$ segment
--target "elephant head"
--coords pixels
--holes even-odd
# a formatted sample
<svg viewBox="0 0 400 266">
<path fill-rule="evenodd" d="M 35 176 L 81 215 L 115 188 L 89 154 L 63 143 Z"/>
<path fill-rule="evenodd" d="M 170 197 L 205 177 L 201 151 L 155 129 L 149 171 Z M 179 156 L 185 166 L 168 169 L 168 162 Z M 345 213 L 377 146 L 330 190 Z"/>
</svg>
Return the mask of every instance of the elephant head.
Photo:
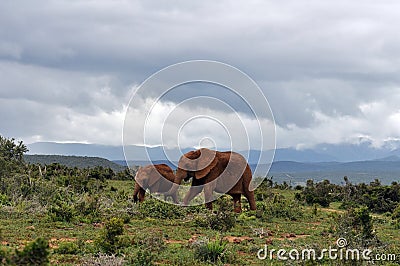
<svg viewBox="0 0 400 266">
<path fill-rule="evenodd" d="M 172 189 L 167 193 L 174 193 L 178 188 L 182 181 L 183 180 L 187 181 L 191 178 L 200 179 L 206 176 L 218 163 L 217 152 L 215 151 L 204 148 L 192 151 L 191 151 L 181 156 L 179 161 L 174 183 Z"/>
<path fill-rule="evenodd" d="M 157 193 L 163 193 L 165 197 L 167 196 L 171 196 L 174 202 L 177 203 L 177 193 L 167 194 L 164 192 L 169 191 L 175 179 L 175 176 L 172 169 L 168 165 L 164 164 L 157 164 L 155 165 L 150 165 L 144 166 L 139 168 L 135 177 L 134 202 L 138 201 L 138 194 L 139 196 L 139 201 L 143 201 L 146 189 L 150 189 L 150 193 L 156 192 Z"/>
</svg>

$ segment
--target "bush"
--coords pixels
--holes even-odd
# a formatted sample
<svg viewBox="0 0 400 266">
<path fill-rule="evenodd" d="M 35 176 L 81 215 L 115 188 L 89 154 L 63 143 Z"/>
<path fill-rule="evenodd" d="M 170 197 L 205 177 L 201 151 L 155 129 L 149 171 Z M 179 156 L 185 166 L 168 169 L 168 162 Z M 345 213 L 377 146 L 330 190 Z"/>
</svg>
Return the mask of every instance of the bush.
<svg viewBox="0 0 400 266">
<path fill-rule="evenodd" d="M 344 214 L 337 217 L 336 222 L 336 235 L 341 238 L 345 238 L 348 242 L 351 247 L 368 247 L 372 245 L 380 245 L 381 243 L 373 231 L 373 220 L 367 207 L 363 207 L 361 208 L 351 209 Z"/>
<path fill-rule="evenodd" d="M 222 197 L 216 201 L 217 205 L 217 210 L 214 212 L 205 209 L 205 213 L 201 213 L 195 216 L 194 223 L 196 226 L 209 228 L 213 230 L 218 230 L 216 231 L 224 232 L 228 231 L 234 227 L 236 223 L 236 217 L 234 212 L 233 212 L 231 203 L 226 197 Z"/>
<path fill-rule="evenodd" d="M 114 178 L 116 180 L 134 180 L 135 173 L 133 169 L 131 170 L 127 167 L 126 166 L 125 170 L 118 172 Z"/>
<path fill-rule="evenodd" d="M 11 263 L 10 259 L 10 255 L 9 252 L 1 247 L 0 250 L 0 265 L 9 265 Z"/>
<path fill-rule="evenodd" d="M 51 206 L 50 207 L 48 211 L 48 218 L 49 216 L 52 221 L 55 221 L 70 222 L 74 216 L 74 210 L 72 206 L 65 202 L 59 201 L 56 202 L 56 203 Z"/>
<path fill-rule="evenodd" d="M 392 215 L 392 219 L 395 220 L 399 220 L 400 222 L 400 204 L 398 204 L 398 205 L 394 210 Z"/>
<path fill-rule="evenodd" d="M 90 223 L 94 222 L 98 222 L 100 219 L 100 200 L 99 196 L 93 196 L 87 193 L 86 193 L 80 197 L 75 205 L 75 209 L 77 213 L 82 217 L 80 218 L 86 218 L 84 219 L 80 219 Z"/>
<path fill-rule="evenodd" d="M 134 257 L 130 262 L 131 265 L 136 266 L 152 266 L 153 264 L 154 256 L 152 252 L 146 249 L 139 249 L 136 253 Z"/>
<path fill-rule="evenodd" d="M 122 244 L 119 237 L 124 234 L 124 230 L 123 226 L 124 224 L 122 219 L 113 217 L 106 222 L 104 227 L 100 234 L 99 238 L 97 239 L 96 240 L 96 245 L 104 252 L 108 254 L 115 254 L 118 250 L 118 249 L 122 247 Z"/>
<path fill-rule="evenodd" d="M 24 163 L 23 154 L 28 151 L 27 147 L 24 145 L 22 141 L 16 142 L 14 138 L 9 139 L 5 138 L 0 135 L 0 178 L 10 173 L 20 172 Z"/>
<path fill-rule="evenodd" d="M 270 221 L 274 218 L 282 218 L 287 219 L 291 221 L 295 221 L 303 217 L 303 212 L 302 208 L 297 201 L 293 200 L 287 200 L 284 198 L 279 196 L 275 196 L 273 200 L 270 200 L 262 202 L 257 202 L 256 217 L 264 221 Z"/>
<path fill-rule="evenodd" d="M 186 212 L 184 208 L 180 206 L 175 205 L 163 202 L 159 200 L 151 198 L 144 200 L 144 202 L 140 203 L 138 208 L 139 212 L 142 217 L 149 217 L 161 219 L 173 219 L 182 218 L 186 216 Z"/>
<path fill-rule="evenodd" d="M 166 247 L 162 231 L 156 230 L 152 230 L 148 231 L 138 231 L 130 242 L 134 244 L 130 246 L 123 250 L 124 254 L 129 254 L 127 258 L 129 262 L 129 265 L 153 265 L 153 262 Z"/>
<path fill-rule="evenodd" d="M 124 262 L 124 257 L 117 257 L 113 254 L 111 255 L 99 253 L 99 254 L 89 256 L 82 259 L 82 266 L 100 266 L 98 265 L 107 266 L 120 266 L 125 265 Z"/>
<path fill-rule="evenodd" d="M 150 230 L 152 231 L 144 231 L 143 233 L 139 233 L 135 235 L 135 237 L 134 242 L 136 247 L 142 250 L 147 250 L 151 252 L 157 252 L 157 253 L 161 251 L 165 248 L 165 244 L 163 236 L 163 233 L 160 231 Z"/>
<path fill-rule="evenodd" d="M 326 180 L 319 182 L 315 184 L 312 180 L 308 180 L 307 183 L 306 187 L 304 189 L 301 193 L 301 198 L 304 199 L 307 204 L 312 205 L 316 203 L 322 206 L 323 207 L 329 207 L 330 203 L 334 201 L 336 199 L 334 195 L 337 191 L 339 189 L 337 185 L 331 184 L 330 181 Z M 300 197 L 297 198 L 300 199 Z"/>
<path fill-rule="evenodd" d="M 60 254 L 70 254 L 75 255 L 80 253 L 81 252 L 81 248 L 79 246 L 76 242 L 62 242 L 58 245 L 60 246 L 53 252 Z"/>
<path fill-rule="evenodd" d="M 225 252 L 226 250 L 227 242 L 225 242 L 220 239 L 219 240 L 217 235 L 217 239 L 214 241 L 210 241 L 207 239 L 200 240 L 194 243 L 195 249 L 195 258 L 201 261 L 214 263 L 219 262 L 226 262 Z"/>
<path fill-rule="evenodd" d="M 10 201 L 8 196 L 4 194 L 0 193 L 0 206 L 8 206 L 10 205 Z"/>
<path fill-rule="evenodd" d="M 12 264 L 19 265 L 45 265 L 48 263 L 49 247 L 48 241 L 42 238 L 39 238 L 30 243 L 21 251 L 16 250 L 14 255 L 12 259 Z"/>
</svg>

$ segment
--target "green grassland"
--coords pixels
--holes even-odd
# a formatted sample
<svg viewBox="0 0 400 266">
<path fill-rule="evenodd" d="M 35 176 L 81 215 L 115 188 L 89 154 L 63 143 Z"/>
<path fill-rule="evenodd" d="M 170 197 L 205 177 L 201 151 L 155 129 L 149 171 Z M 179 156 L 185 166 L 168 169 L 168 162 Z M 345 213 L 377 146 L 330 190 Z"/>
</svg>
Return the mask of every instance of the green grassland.
<svg viewBox="0 0 400 266">
<path fill-rule="evenodd" d="M 199 222 L 203 213 L 210 212 L 201 206 L 195 207 L 182 207 L 160 202 L 148 196 L 143 204 L 134 204 L 132 200 L 134 181 L 107 180 L 106 185 L 99 195 L 91 195 L 99 198 L 98 215 L 87 218 L 76 212 L 69 222 L 50 218 L 47 211 L 27 203 L 14 206 L 2 206 L 0 213 L 0 230 L 1 249 L 10 251 L 23 248 L 29 242 L 41 236 L 50 242 L 50 265 L 75 265 L 95 260 L 101 250 L 95 244 L 104 229 L 104 222 L 113 216 L 124 219 L 123 232 L 118 238 L 124 243 L 115 252 L 117 257 L 124 258 L 125 265 L 138 265 L 148 263 L 159 265 L 209 265 L 211 262 L 203 261 L 196 254 L 196 242 L 219 240 L 227 243 L 224 250 L 227 254 L 223 261 L 215 262 L 224 265 L 286 265 L 287 262 L 280 262 L 276 260 L 261 260 L 257 258 L 257 251 L 267 243 L 269 249 L 286 249 L 310 247 L 322 248 L 335 245 L 337 237 L 335 227 L 338 219 L 346 210 L 339 209 L 340 203 L 334 202 L 327 208 L 298 204 L 286 210 L 287 216 L 274 214 L 270 217 L 248 210 L 245 199 L 243 199 L 244 211 L 240 214 L 233 214 L 235 221 L 234 226 L 227 230 L 216 230 Z M 382 214 L 373 214 L 373 233 L 382 241 L 387 252 L 399 252 L 398 247 L 400 240 L 399 230 L 390 216 Z M 270 188 L 262 194 L 288 203 L 294 199 L 296 191 L 288 189 L 284 190 Z M 215 209 L 219 207 L 229 201 L 229 197 L 217 202 Z M 314 264 L 337 265 L 328 261 L 319 261 Z M 143 257 L 141 261 L 136 260 L 139 256 Z M 309 260 L 309 265 L 315 265 Z M 114 263 L 118 263 L 114 257 Z"/>
<path fill-rule="evenodd" d="M 291 187 L 287 184 L 273 184 L 271 179 L 267 179 L 254 191 L 258 209 L 251 211 L 246 200 L 242 198 L 242 213 L 234 213 L 232 199 L 226 195 L 216 201 L 211 212 L 202 205 L 185 207 L 162 202 L 147 195 L 145 201 L 139 204 L 133 202 L 134 179 L 132 171 L 126 170 L 116 173 L 110 168 L 99 167 L 89 168 L 70 167 L 56 163 L 48 165 L 27 164 L 22 157 L 27 150 L 23 143 L 0 137 L 0 265 L 200 265 L 370 265 L 398 265 L 400 256 L 400 184 L 383 185 L 377 180 L 368 184 L 353 184 L 345 177 L 345 185 L 339 186 L 326 181 L 315 183 L 310 179 L 304 187 Z M 346 239 L 345 249 L 371 250 L 373 259 L 380 254 L 394 254 L 388 261 L 329 260 L 326 256 L 320 259 L 294 260 L 284 261 L 278 259 L 277 250 L 297 250 L 312 249 L 319 252 L 330 247 L 336 248 L 338 238 Z M 276 250 L 272 257 L 263 260 L 258 257 L 266 246 L 269 251 Z"/>
</svg>

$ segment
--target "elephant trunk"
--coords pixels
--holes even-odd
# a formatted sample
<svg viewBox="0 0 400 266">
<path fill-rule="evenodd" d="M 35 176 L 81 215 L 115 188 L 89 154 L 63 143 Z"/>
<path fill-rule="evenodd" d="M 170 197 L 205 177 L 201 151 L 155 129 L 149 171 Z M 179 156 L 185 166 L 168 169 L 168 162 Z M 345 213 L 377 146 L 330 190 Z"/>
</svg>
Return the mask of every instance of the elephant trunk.
<svg viewBox="0 0 400 266">
<path fill-rule="evenodd" d="M 186 171 L 180 168 L 178 168 L 176 172 L 175 180 L 174 181 L 172 185 L 172 186 L 169 191 L 164 194 L 168 195 L 172 195 L 176 193 L 179 187 L 179 186 L 184 178 L 186 177 L 187 173 Z"/>
</svg>

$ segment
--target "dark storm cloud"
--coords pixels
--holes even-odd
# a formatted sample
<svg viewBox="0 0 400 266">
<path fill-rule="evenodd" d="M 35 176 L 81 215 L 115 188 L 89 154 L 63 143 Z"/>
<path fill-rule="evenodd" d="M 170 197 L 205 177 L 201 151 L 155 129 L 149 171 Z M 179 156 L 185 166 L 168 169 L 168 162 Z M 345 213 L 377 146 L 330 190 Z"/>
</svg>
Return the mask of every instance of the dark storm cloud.
<svg viewBox="0 0 400 266">
<path fill-rule="evenodd" d="M 387 131 L 369 121 L 380 121 L 372 119 L 367 106 L 383 117 L 381 121 L 396 121 L 400 91 L 400 38 L 398 34 L 400 2 L 396 1 L 331 1 L 222 1 L 218 2 L 166 1 L 45 1 L 16 1 L 0 2 L 0 98 L 2 102 L 1 112 L 8 112 L 0 132 L 7 132 L 11 136 L 31 138 L 34 134 L 45 140 L 70 140 L 75 131 L 54 133 L 39 132 L 36 128 L 39 120 L 48 129 L 58 125 L 60 119 L 73 128 L 76 122 L 97 126 L 99 132 L 120 132 L 119 124 L 98 123 L 100 118 L 113 121 L 123 113 L 131 89 L 156 71 L 171 64 L 192 59 L 212 59 L 232 64 L 250 75 L 261 87 L 268 98 L 278 125 L 282 129 L 280 141 L 286 145 L 294 145 L 289 140 L 293 134 L 306 134 L 304 138 L 293 138 L 297 142 L 308 141 L 312 143 L 331 141 L 327 132 L 325 139 L 308 140 L 308 130 L 327 131 L 345 121 L 360 121 L 361 131 L 344 131 L 334 141 L 345 141 L 344 134 L 365 135 L 381 139 L 399 137 L 400 133 L 395 127 Z M 104 141 L 112 137 L 95 137 L 89 129 L 87 135 L 77 134 L 75 141 Z M 42 108 L 49 113 L 44 121 L 36 113 Z M 30 103 L 21 108 L 9 109 L 17 100 L 19 104 Z M 24 120 L 24 129 L 17 125 L 13 120 Z M 115 126 L 114 131 L 105 127 Z"/>
</svg>

